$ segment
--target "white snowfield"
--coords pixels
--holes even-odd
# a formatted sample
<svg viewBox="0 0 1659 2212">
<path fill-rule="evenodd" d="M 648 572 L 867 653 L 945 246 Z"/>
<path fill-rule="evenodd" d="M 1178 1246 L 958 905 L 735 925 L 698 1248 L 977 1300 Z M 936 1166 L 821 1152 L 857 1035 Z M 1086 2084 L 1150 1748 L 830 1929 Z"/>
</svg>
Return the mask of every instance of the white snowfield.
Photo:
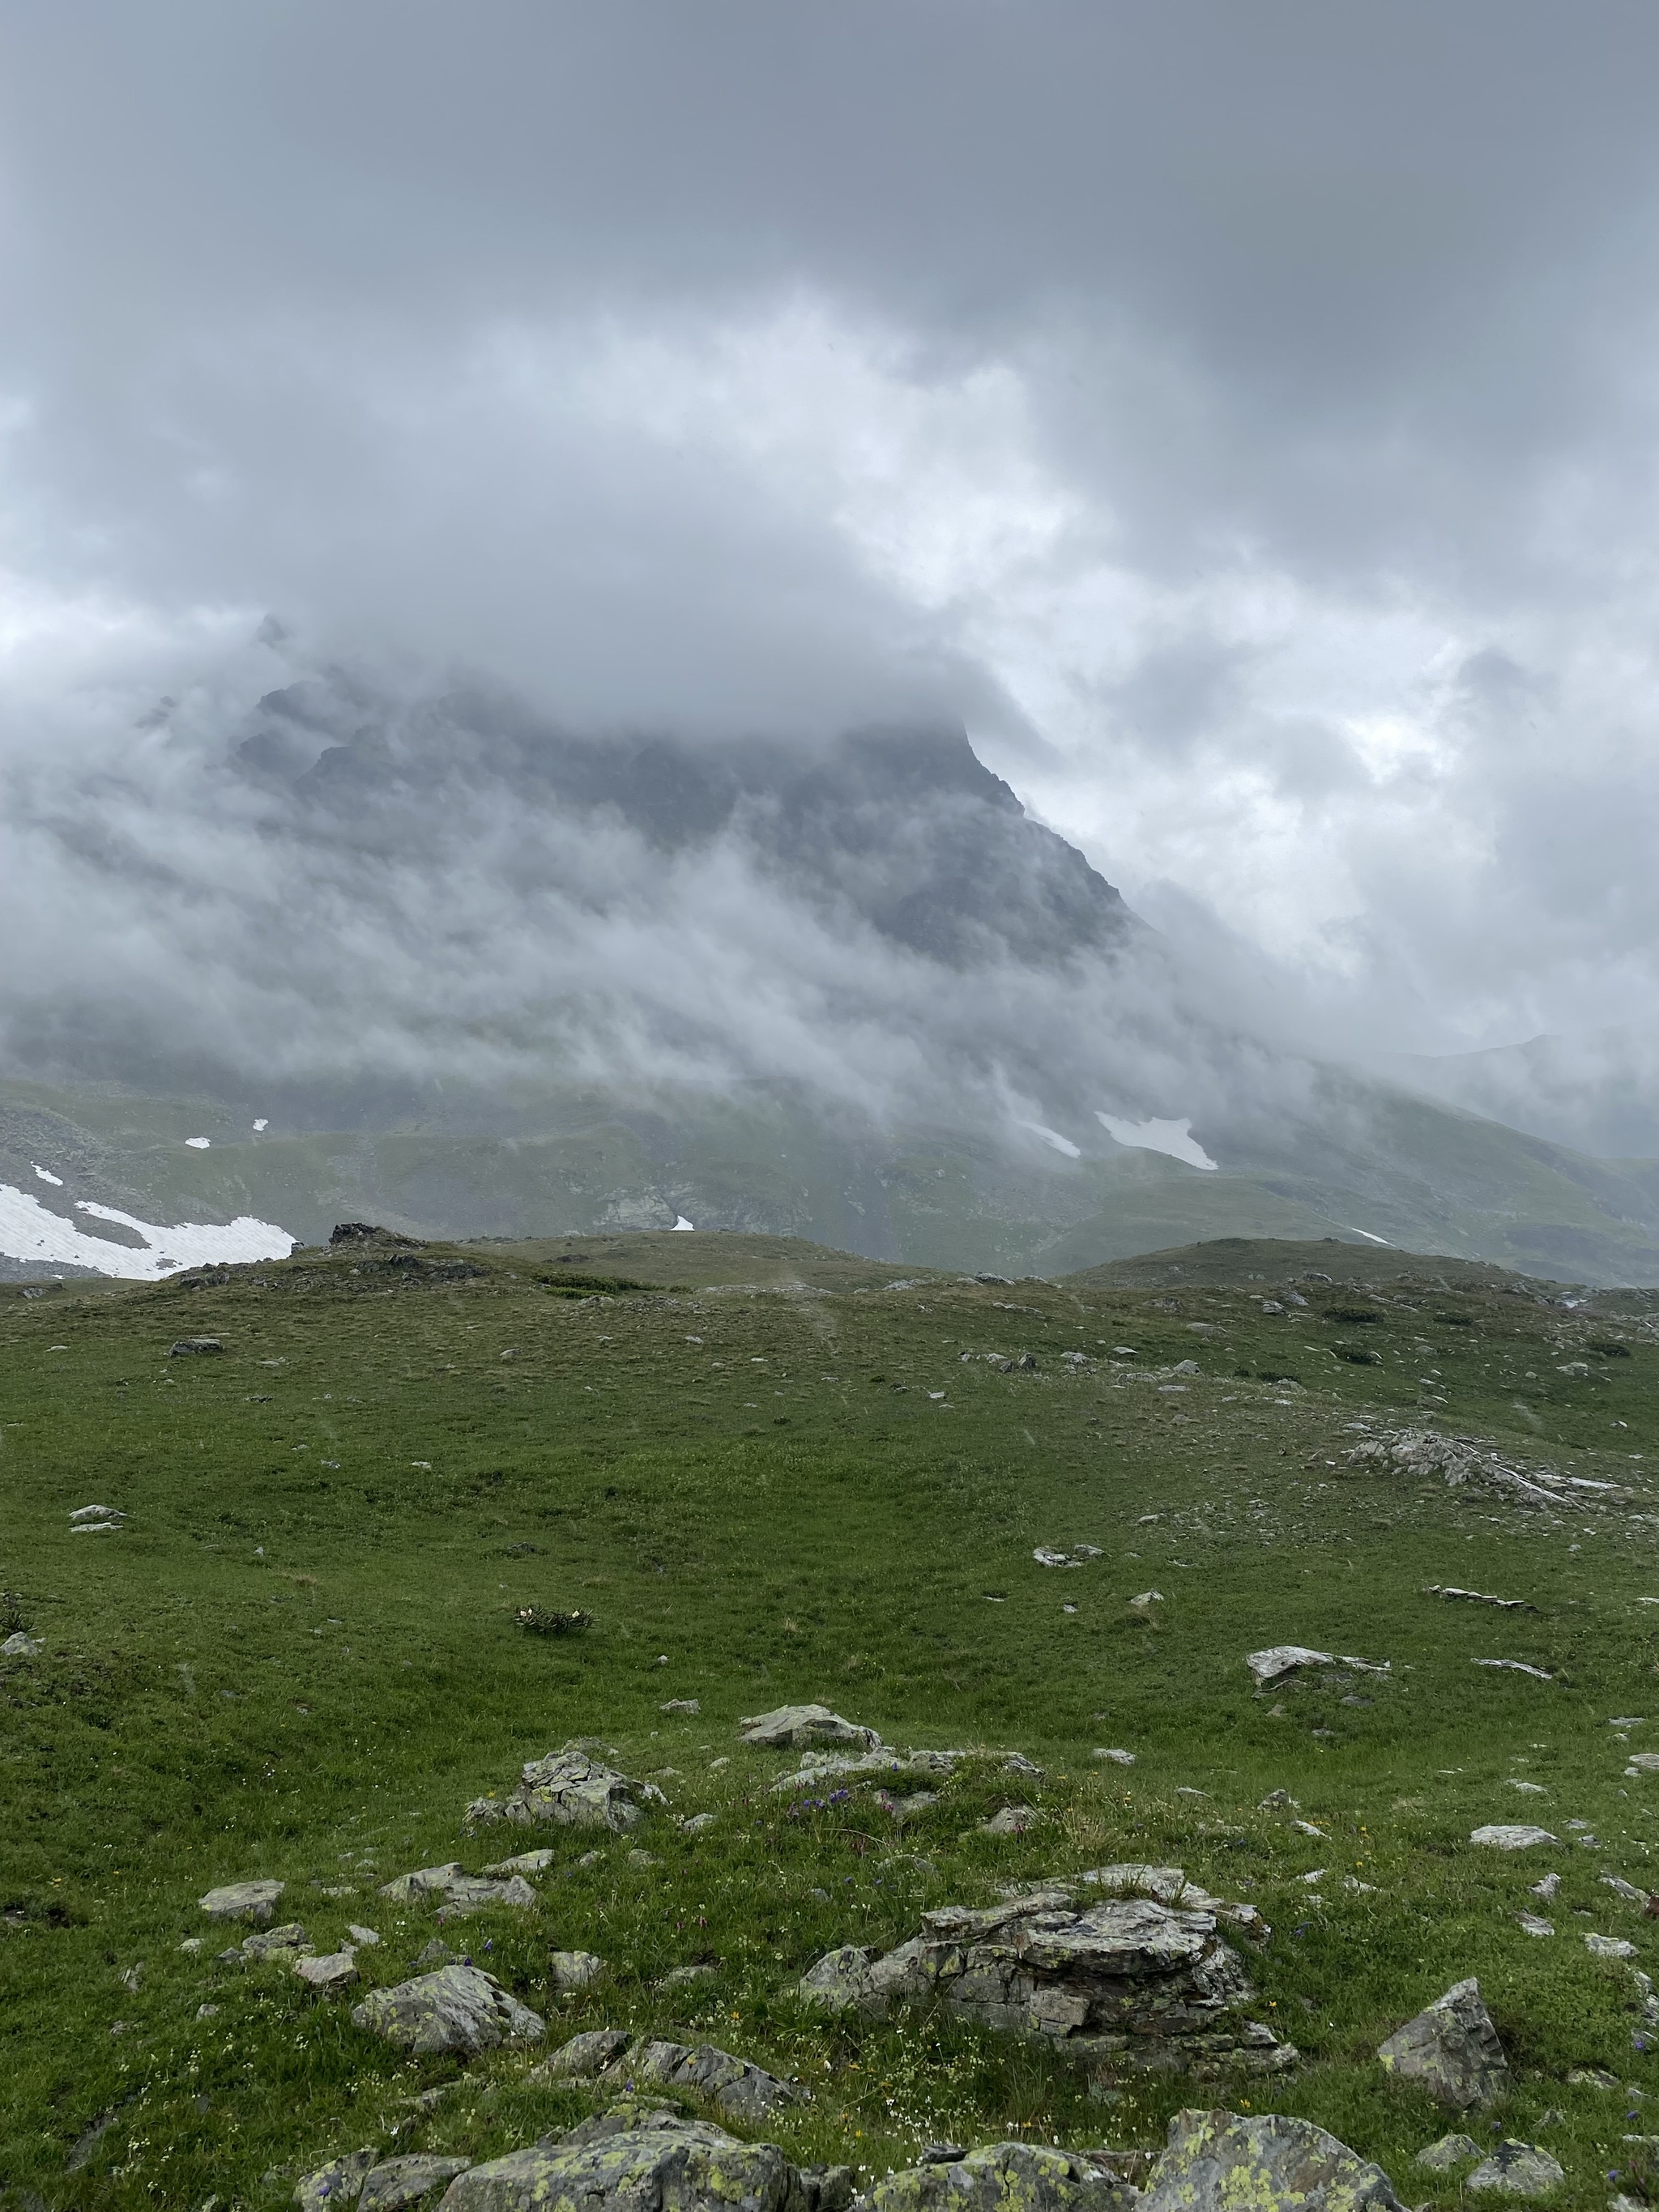
<svg viewBox="0 0 1659 2212">
<path fill-rule="evenodd" d="M 145 1240 L 142 1249 L 85 1233 L 74 1220 L 46 1209 L 32 1194 L 0 1183 L 0 1256 L 49 1265 L 70 1263 L 112 1278 L 153 1281 L 191 1266 L 287 1257 L 298 1240 L 277 1225 L 245 1216 L 222 1225 L 188 1224 L 159 1227 L 90 1200 L 75 1201 L 76 1211 L 131 1230 Z"/>
<path fill-rule="evenodd" d="M 1070 1158 L 1080 1158 L 1080 1148 L 1062 1134 L 1043 1125 L 1030 1121 L 1022 1121 L 1018 1125 L 1037 1135 L 1054 1150 Z"/>
<path fill-rule="evenodd" d="M 1149 1119 L 1137 1123 L 1097 1110 L 1096 1117 L 1117 1144 L 1132 1148 L 1147 1149 L 1164 1153 L 1196 1168 L 1218 1171 L 1218 1164 L 1209 1156 L 1191 1133 L 1191 1119 L 1170 1120 Z"/>
</svg>

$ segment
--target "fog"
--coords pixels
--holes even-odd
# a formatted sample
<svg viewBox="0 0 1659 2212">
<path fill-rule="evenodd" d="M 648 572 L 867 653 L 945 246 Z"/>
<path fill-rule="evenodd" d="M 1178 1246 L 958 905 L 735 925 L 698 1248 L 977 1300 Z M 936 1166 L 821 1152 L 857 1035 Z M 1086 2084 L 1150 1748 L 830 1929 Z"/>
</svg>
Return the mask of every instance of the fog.
<svg viewBox="0 0 1659 2212">
<path fill-rule="evenodd" d="M 1636 5 L 1109 7 L 932 0 L 808 12 L 717 7 L 162 5 L 14 11 L 2 26 L 0 757 L 7 945 L 0 1021 L 20 1061 L 107 1036 L 112 1067 L 150 1046 L 231 1066 L 560 1066 L 629 1080 L 799 1080 L 863 1107 L 971 1079 L 1014 1118 L 1054 1119 L 1034 1064 L 1079 1110 L 1182 1117 L 1267 1055 L 1450 1054 L 1554 1036 L 1547 1098 L 1518 1077 L 1505 1111 L 1553 1111 L 1607 1062 L 1599 1032 L 1651 1026 L 1656 1009 L 1656 579 L 1651 543 L 1655 20 Z M 812 745 L 867 723 L 966 726 L 976 750 L 1160 932 L 1155 953 L 1000 997 L 818 914 L 729 836 L 662 866 L 624 833 L 546 821 L 534 886 L 510 857 L 526 826 L 477 790 L 429 847 L 361 866 L 225 764 L 261 691 L 341 661 L 403 699 L 483 676 L 564 729 Z"/>
</svg>

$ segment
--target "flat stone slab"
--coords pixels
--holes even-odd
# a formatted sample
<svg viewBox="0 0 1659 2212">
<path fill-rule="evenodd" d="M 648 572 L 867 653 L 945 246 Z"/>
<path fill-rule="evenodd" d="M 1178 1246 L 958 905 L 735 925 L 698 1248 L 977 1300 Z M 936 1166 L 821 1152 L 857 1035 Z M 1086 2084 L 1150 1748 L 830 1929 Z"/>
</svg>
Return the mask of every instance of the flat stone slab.
<svg viewBox="0 0 1659 2212">
<path fill-rule="evenodd" d="M 1507 2093 L 1511 2082 L 1508 2062 L 1480 1992 L 1478 1979 L 1470 1978 L 1457 1984 L 1379 2045 L 1377 2056 L 1387 2070 L 1419 2086 L 1442 2102 L 1458 2110 L 1491 2104 Z"/>
<path fill-rule="evenodd" d="M 881 1740 L 876 1730 L 851 1723 L 820 1704 L 782 1706 L 761 1716 L 746 1717 L 739 1723 L 739 1737 L 744 1743 L 766 1748 L 803 1750 L 823 1745 L 854 1746 L 871 1752 L 881 1747 Z"/>
<path fill-rule="evenodd" d="M 298 1957 L 294 1960 L 292 1971 L 297 1978 L 314 1989 L 328 1991 L 355 1985 L 359 1978 L 355 1952 L 349 1948 L 335 1954 Z"/>
<path fill-rule="evenodd" d="M 513 1996 L 490 1975 L 473 1966 L 454 1963 L 401 1984 L 374 1990 L 351 2011 L 353 2024 L 405 2051 L 422 2054 L 449 2052 L 472 2053 L 507 2044 L 520 2045 L 540 2040 L 546 2034 L 544 2019 Z"/>
<path fill-rule="evenodd" d="M 268 1923 L 273 1917 L 274 1908 L 287 1886 L 282 1881 L 259 1879 L 222 1886 L 210 1890 L 198 1899 L 199 1909 L 211 1920 L 246 1920 L 260 1924 Z"/>
<path fill-rule="evenodd" d="M 1347 1655 L 1335 1655 L 1306 1647 L 1286 1644 L 1267 1648 L 1245 1655 L 1245 1662 L 1259 1688 L 1265 1688 L 1304 1668 L 1316 1666 L 1334 1666 L 1379 1674 L 1390 1674 L 1391 1662 L 1373 1662 Z"/>
<path fill-rule="evenodd" d="M 1482 1826 L 1471 1832 L 1469 1840 L 1472 1844 L 1508 1850 L 1523 1850 L 1543 1844 L 1559 1846 L 1560 1839 L 1551 1832 L 1532 1824 L 1499 1824 Z"/>
<path fill-rule="evenodd" d="M 1249 2208 L 1249 2212 L 1402 2212 L 1388 2175 L 1326 2131 L 1306 2121 L 1275 2115 L 1245 2118 L 1226 2111 L 1186 2110 L 1178 2113 L 1170 2124 L 1166 2148 L 1152 2172 L 1141 2203 L 1141 2212 L 1216 2212 L 1219 2207 Z"/>
</svg>

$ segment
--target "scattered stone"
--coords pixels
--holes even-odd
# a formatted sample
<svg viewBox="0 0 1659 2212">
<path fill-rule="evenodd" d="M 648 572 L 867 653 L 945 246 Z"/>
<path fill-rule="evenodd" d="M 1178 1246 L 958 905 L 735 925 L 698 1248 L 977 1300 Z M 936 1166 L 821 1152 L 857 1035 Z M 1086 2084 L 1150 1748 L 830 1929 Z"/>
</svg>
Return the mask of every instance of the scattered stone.
<svg viewBox="0 0 1659 2212">
<path fill-rule="evenodd" d="M 417 1955 L 414 1963 L 423 1969 L 449 1964 L 455 1955 L 447 1945 L 440 1939 L 435 1937 L 427 1943 Z"/>
<path fill-rule="evenodd" d="M 627 1863 L 636 1869 L 646 1869 L 656 1868 L 661 1862 L 653 1855 L 640 1848 L 630 1849 L 627 1855 Z"/>
<path fill-rule="evenodd" d="M 1124 1766 L 1133 1765 L 1135 1762 L 1135 1755 L 1127 1750 L 1118 1747 L 1098 1747 L 1092 1750 L 1091 1756 L 1096 1761 L 1108 1762 Z"/>
<path fill-rule="evenodd" d="M 191 1937 L 183 1940 L 179 1947 L 181 1952 L 192 1955 L 198 1954 L 204 1948 L 204 1939 L 199 1937 Z"/>
<path fill-rule="evenodd" d="M 1315 1666 L 1337 1666 L 1378 1674 L 1391 1673 L 1391 1662 L 1375 1662 L 1349 1656 L 1335 1655 L 1292 1644 L 1281 1644 L 1247 1654 L 1244 1660 L 1259 1689 L 1267 1688 L 1305 1668 Z"/>
<path fill-rule="evenodd" d="M 1462 2163 L 1478 2160 L 1481 2155 L 1480 2147 L 1466 2134 L 1452 2133 L 1445 2136 L 1416 2153 L 1414 2164 L 1435 2170 L 1446 2170 Z"/>
<path fill-rule="evenodd" d="M 643 1802 L 664 1802 L 662 1793 L 649 1784 L 636 1784 L 606 1765 L 574 1742 L 560 1752 L 524 1764 L 519 1786 L 505 1802 L 489 1796 L 468 1805 L 465 1816 L 469 1826 L 501 1821 L 532 1826 L 601 1826 L 619 1833 L 632 1828 L 641 1817 Z"/>
<path fill-rule="evenodd" d="M 1530 1887 L 1529 1893 L 1547 1902 L 1553 1899 L 1559 1889 L 1561 1878 L 1559 1872 L 1552 1871 L 1545 1875 L 1536 1883 Z"/>
<path fill-rule="evenodd" d="M 1659 1771 L 1659 1753 L 1649 1752 L 1640 1752 L 1632 1754 L 1625 1771 L 1627 1775 L 1637 1775 Z"/>
<path fill-rule="evenodd" d="M 659 1989 L 666 1990 L 687 1986 L 714 1978 L 717 1969 L 709 1964 L 690 1964 L 672 1970 L 658 1982 Z M 824 1898 L 827 1902 L 827 1893 L 823 1893 Z"/>
<path fill-rule="evenodd" d="M 1314 1839 L 1323 1841 L 1329 1840 L 1328 1833 L 1311 1822 L 1301 1820 L 1297 1820 L 1289 1824 L 1291 1831 Z"/>
<path fill-rule="evenodd" d="M 1627 1960 L 1637 1956 L 1636 1947 L 1625 1939 L 1587 1932 L 1583 1938 L 1585 1948 L 1595 1956 L 1619 1960 Z"/>
<path fill-rule="evenodd" d="M 1454 1586 L 1434 1585 L 1428 1588 L 1425 1594 L 1437 1595 L 1446 1600 L 1472 1601 L 1508 1610 L 1525 1610 L 1534 1613 L 1539 1609 L 1526 1601 L 1510 1600 Z"/>
<path fill-rule="evenodd" d="M 1438 2100 L 1460 2110 L 1492 2103 L 1508 2091 L 1510 2078 L 1507 2059 L 1481 1997 L 1477 1978 L 1470 1978 L 1457 1984 L 1390 2037 L 1378 2049 L 1377 2055 L 1387 2071 L 1420 2086 Z"/>
<path fill-rule="evenodd" d="M 1477 1666 L 1491 1669 L 1517 1672 L 1544 1681 L 1552 1681 L 1554 1678 L 1549 1673 L 1534 1666 L 1510 1658 L 1476 1658 L 1471 1662 Z"/>
<path fill-rule="evenodd" d="M 803 1977 L 799 1991 L 810 2002 L 879 2017 L 893 2004 L 938 1997 L 948 2010 L 990 2027 L 1048 2040 L 1062 2055 L 1093 2064 L 1105 2061 L 1212 2071 L 1223 2063 L 1279 2072 L 1298 2055 L 1266 2027 L 1243 2015 L 1254 1996 L 1238 1956 L 1217 1932 L 1218 1911 L 1198 1905 L 1169 1905 L 1146 1893 L 1091 1899 L 1081 1882 L 1028 1889 L 988 1910 L 949 1906 L 924 1914 L 921 1933 L 884 1955 L 851 1945 L 827 1954 Z M 1174 1874 L 1184 1891 L 1179 1869 L 1097 1869 L 1129 1885 L 1137 1874 Z"/>
<path fill-rule="evenodd" d="M 1650 1893 L 1633 1885 L 1615 1875 L 1605 1875 L 1600 1878 L 1602 1885 L 1609 1888 L 1626 1902 L 1647 1907 L 1650 1901 Z"/>
<path fill-rule="evenodd" d="M 1128 1601 L 1131 1608 L 1144 1612 L 1149 1611 L 1153 1605 L 1164 1601 L 1163 1594 L 1153 1588 L 1133 1597 Z"/>
<path fill-rule="evenodd" d="M 681 1714 L 693 1716 L 699 1715 L 701 1711 L 700 1699 L 694 1698 L 669 1700 L 659 1705 L 659 1711 L 665 1715 Z"/>
<path fill-rule="evenodd" d="M 1274 1790 L 1259 1802 L 1257 1809 L 1267 1809 L 1281 1808 L 1297 1808 L 1297 1802 L 1292 1798 L 1287 1790 L 1281 1787 Z"/>
<path fill-rule="evenodd" d="M 358 2200 L 364 2181 L 378 2159 L 378 2150 L 368 2147 L 330 2162 L 300 2181 L 294 2191 L 294 2202 L 305 2212 L 325 2212 L 326 2208 Z"/>
<path fill-rule="evenodd" d="M 507 1906 L 522 1910 L 532 1909 L 538 1903 L 536 1891 L 517 1873 L 506 1877 L 467 1875 L 458 1862 L 417 1869 L 380 1885 L 380 1894 L 397 1903 L 410 1903 L 436 1895 L 444 1899 L 439 1917 L 441 1921 L 464 1917 L 490 1906 Z"/>
<path fill-rule="evenodd" d="M 1565 2077 L 1568 2085 L 1593 2087 L 1606 2091 L 1616 2089 L 1620 2086 L 1618 2078 L 1606 2069 L 1595 2067 L 1571 2069 Z"/>
<path fill-rule="evenodd" d="M 451 2184 L 443 2212 L 527 2212 L 538 2206 L 620 2207 L 673 2207 L 673 2212 L 798 2212 L 804 2194 L 799 2174 L 775 2144 L 740 2142 L 716 2125 L 635 2103 L 595 2116 L 557 2141 L 539 2143 L 472 2167 Z"/>
<path fill-rule="evenodd" d="M 246 1960 L 253 1960 L 274 1955 L 308 1954 L 314 1948 L 308 1942 L 304 1926 L 297 1923 L 288 1923 L 248 1936 L 240 1946 L 240 1955 Z"/>
<path fill-rule="evenodd" d="M 1136 2193 L 1111 2167 L 1088 2153 L 1006 2141 L 965 2152 L 951 2145 L 927 2146 L 917 2167 L 888 2174 L 862 2201 L 873 2212 L 1129 2212 L 1138 2202 Z"/>
<path fill-rule="evenodd" d="M 518 2002 L 490 1975 L 476 1967 L 454 1963 L 406 1982 L 375 1990 L 352 2009 L 353 2024 L 404 2050 L 422 2055 L 452 2051 L 471 2053 L 501 2045 L 538 2041 L 545 2034 L 545 2023 L 539 2015 Z"/>
<path fill-rule="evenodd" d="M 354 1944 L 361 1948 L 379 1946 L 381 1939 L 377 1932 L 365 1926 L 355 1923 L 349 1923 L 347 1931 Z"/>
<path fill-rule="evenodd" d="M 357 2201 L 359 2212 L 404 2212 L 470 2169 L 471 2161 L 465 2157 L 415 2154 L 386 2160 L 374 2167 L 367 2177 Z"/>
<path fill-rule="evenodd" d="M 781 1707 L 761 1716 L 744 1718 L 739 1724 L 740 1741 L 757 1747 L 803 1750 L 822 1744 L 853 1745 L 871 1752 L 881 1749 L 881 1739 L 875 1730 L 852 1723 L 819 1704 Z"/>
<path fill-rule="evenodd" d="M 979 1826 L 979 1832 L 992 1836 L 1001 1837 L 1024 1834 L 1039 1817 L 1033 1808 L 1024 1805 L 1005 1806 Z"/>
<path fill-rule="evenodd" d="M 1510 1777 L 1505 1785 L 1521 1793 L 1542 1795 L 1548 1794 L 1545 1786 L 1530 1781 Z"/>
<path fill-rule="evenodd" d="M 317 1956 L 307 1955 L 295 1957 L 291 1970 L 297 1978 L 312 1988 L 329 1991 L 355 1984 L 359 1979 L 354 1950 L 347 1948 L 337 1953 Z"/>
<path fill-rule="evenodd" d="M 41 1656 L 44 1650 L 43 1641 L 31 1637 L 22 1631 L 18 1631 L 7 1637 L 0 1644 L 0 1657 L 33 1658 Z"/>
<path fill-rule="evenodd" d="M 286 1887 L 283 1881 L 259 1879 L 210 1888 L 198 1901 L 199 1908 L 210 1920 L 246 1920 L 263 1925 L 272 1919 L 275 1905 Z"/>
<path fill-rule="evenodd" d="M 1565 2170 L 1553 2156 L 1537 2146 L 1506 2139 L 1466 2179 L 1464 2185 L 1471 2191 L 1490 2191 L 1530 2197 L 1545 2196 L 1565 2182 Z"/>
<path fill-rule="evenodd" d="M 218 2016 L 220 2006 L 210 2002 L 204 2002 L 199 2005 L 194 2016 L 198 2021 L 210 2019 Z"/>
<path fill-rule="evenodd" d="M 760 2122 L 774 2112 L 805 2100 L 805 2092 L 746 2060 L 708 2044 L 687 2046 L 673 2042 L 641 2039 L 632 2041 L 619 2031 L 599 2029 L 574 2039 L 547 2061 L 547 2073 L 556 2077 L 645 2080 L 663 2087 L 694 2094 L 714 2101 L 728 2117 L 750 2123 Z"/>
<path fill-rule="evenodd" d="M 1540 1844 L 1560 1845 L 1560 1838 L 1540 1826 L 1525 1824 L 1492 1824 L 1471 1831 L 1469 1840 L 1471 1844 L 1511 1851 L 1531 1848 Z"/>
<path fill-rule="evenodd" d="M 605 1972 L 605 1961 L 595 1954 L 580 1950 L 557 1950 L 550 1954 L 550 1974 L 554 1987 L 562 1993 L 588 1989 L 602 1978 Z"/>
<path fill-rule="evenodd" d="M 1401 2212 L 1388 2176 L 1327 2132 L 1307 2121 L 1277 2115 L 1243 2118 L 1228 2111 L 1184 2111 L 1170 2124 L 1166 2148 L 1153 2168 L 1139 2212 L 1209 2212 L 1216 2207 L 1258 2207 L 1264 2212 L 1292 2212 L 1292 2208 L 1318 2208 L 1318 2212 Z"/>
<path fill-rule="evenodd" d="M 72 2147 L 65 2160 L 65 2172 L 79 2172 L 88 2164 L 100 2142 L 114 2124 L 118 2116 L 116 2108 L 106 2108 L 93 2119 Z"/>
<path fill-rule="evenodd" d="M 1518 1915 L 1518 1924 L 1525 1933 L 1533 1937 L 1553 1937 L 1556 1932 L 1553 1923 L 1527 1911 Z"/>
<path fill-rule="evenodd" d="M 701 1835 L 718 1823 L 718 1815 L 711 1811 L 682 1818 L 678 1824 L 682 1832 L 691 1837 Z"/>
<path fill-rule="evenodd" d="M 542 1874 L 554 1863 L 556 1854 L 551 1848 L 542 1847 L 529 1850 L 486 1866 L 483 1871 L 488 1877 L 502 1878 L 516 1875 L 526 1876 Z"/>
<path fill-rule="evenodd" d="M 214 1337 L 204 1336 L 181 1339 L 174 1341 L 169 1347 L 169 1357 L 211 1355 L 222 1353 L 223 1346 L 222 1340 Z"/>
</svg>

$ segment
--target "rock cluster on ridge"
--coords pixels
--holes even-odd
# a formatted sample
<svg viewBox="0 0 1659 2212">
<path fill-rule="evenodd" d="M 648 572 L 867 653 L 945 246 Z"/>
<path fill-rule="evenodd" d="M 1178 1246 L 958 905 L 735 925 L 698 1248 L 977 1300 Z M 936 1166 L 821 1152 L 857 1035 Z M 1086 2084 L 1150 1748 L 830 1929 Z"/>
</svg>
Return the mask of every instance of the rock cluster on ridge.
<svg viewBox="0 0 1659 2212">
<path fill-rule="evenodd" d="M 936 1999 L 953 2013 L 989 2027 L 1048 2041 L 1060 2054 L 1082 2063 L 1212 2072 L 1224 2063 L 1275 2072 L 1292 2064 L 1299 2054 L 1245 2011 L 1254 1996 L 1242 1960 L 1218 1931 L 1220 1917 L 1261 1929 L 1254 1911 L 1189 1890 L 1180 1870 L 1125 1866 L 1027 1890 L 986 1910 L 949 1905 L 924 1914 L 921 1933 L 885 1954 L 853 1945 L 831 1952 L 810 1969 L 799 1985 L 803 1998 L 829 2008 L 880 2015 L 893 2004 Z"/>
<path fill-rule="evenodd" d="M 558 1753 L 527 1761 L 521 1769 L 519 1785 L 504 1801 L 489 1796 L 470 1803 L 465 1814 L 469 1827 L 501 1821 L 526 1826 L 572 1825 L 603 1827 L 623 1833 L 638 1823 L 646 1802 L 665 1803 L 662 1792 L 651 1784 L 635 1783 L 603 1763 L 582 1744 L 572 1742 Z"/>
</svg>

